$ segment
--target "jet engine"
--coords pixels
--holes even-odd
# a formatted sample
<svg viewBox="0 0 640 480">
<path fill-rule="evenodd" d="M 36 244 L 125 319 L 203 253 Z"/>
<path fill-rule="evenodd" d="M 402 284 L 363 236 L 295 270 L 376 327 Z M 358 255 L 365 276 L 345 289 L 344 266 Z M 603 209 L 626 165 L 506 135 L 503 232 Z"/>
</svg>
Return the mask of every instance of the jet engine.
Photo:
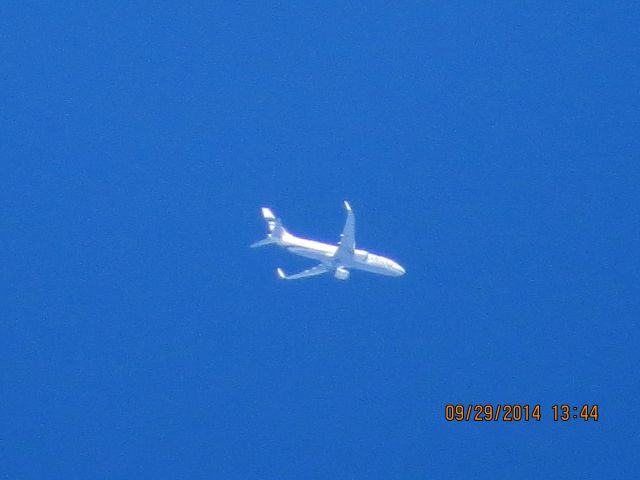
<svg viewBox="0 0 640 480">
<path fill-rule="evenodd" d="M 337 267 L 335 273 L 335 278 L 339 279 L 340 280 L 346 280 L 349 278 L 350 272 L 346 268 L 342 267 Z"/>
</svg>

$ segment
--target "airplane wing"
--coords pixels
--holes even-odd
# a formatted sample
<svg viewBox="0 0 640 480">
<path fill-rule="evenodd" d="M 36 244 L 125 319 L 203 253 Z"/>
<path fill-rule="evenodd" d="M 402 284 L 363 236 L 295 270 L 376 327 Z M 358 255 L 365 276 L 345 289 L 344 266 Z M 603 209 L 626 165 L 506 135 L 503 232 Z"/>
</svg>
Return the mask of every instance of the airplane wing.
<svg viewBox="0 0 640 480">
<path fill-rule="evenodd" d="M 335 257 L 346 256 L 351 256 L 354 254 L 355 246 L 355 217 L 350 205 L 347 201 L 344 201 L 344 205 L 347 212 L 347 217 L 338 247 L 335 253 Z"/>
<path fill-rule="evenodd" d="M 277 273 L 279 278 L 285 280 L 294 280 L 302 278 L 314 276 L 323 274 L 328 272 L 328 268 L 323 264 L 319 264 L 319 265 L 303 271 L 299 273 L 291 275 L 286 275 L 281 268 L 277 268 Z"/>
</svg>

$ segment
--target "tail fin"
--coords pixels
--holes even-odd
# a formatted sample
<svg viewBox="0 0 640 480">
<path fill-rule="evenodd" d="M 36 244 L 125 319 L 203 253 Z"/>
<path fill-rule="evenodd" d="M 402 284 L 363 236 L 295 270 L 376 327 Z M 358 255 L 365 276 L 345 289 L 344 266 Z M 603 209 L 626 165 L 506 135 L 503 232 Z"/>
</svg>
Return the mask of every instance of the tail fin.
<svg viewBox="0 0 640 480">
<path fill-rule="evenodd" d="M 273 213 L 269 208 L 264 207 L 261 209 L 263 218 L 265 219 L 269 233 L 267 234 L 267 238 L 254 243 L 250 246 L 252 248 L 275 243 L 279 243 L 287 232 L 284 228 L 280 219 L 275 217 Z"/>
</svg>

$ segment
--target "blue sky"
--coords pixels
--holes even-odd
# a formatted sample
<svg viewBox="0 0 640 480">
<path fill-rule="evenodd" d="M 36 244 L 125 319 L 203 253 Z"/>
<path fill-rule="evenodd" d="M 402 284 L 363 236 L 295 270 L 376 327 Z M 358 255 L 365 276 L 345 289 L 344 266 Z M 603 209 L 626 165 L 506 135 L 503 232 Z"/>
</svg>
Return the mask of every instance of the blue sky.
<svg viewBox="0 0 640 480">
<path fill-rule="evenodd" d="M 0 6 L 2 207 L 0 211 L 2 314 L 1 329 L 0 478 L 636 478 L 638 473 L 638 353 L 639 275 L 638 8 L 630 2 L 462 2 L 395 4 L 326 2 L 321 5 L 176 2 L 17 3 Z M 347 198 L 356 212 L 358 246 L 394 258 L 408 269 L 405 277 L 389 278 L 355 272 L 347 283 L 322 277 L 299 282 L 278 282 L 274 268 L 305 269 L 310 263 L 274 249 L 250 250 L 247 246 L 265 235 L 258 208 L 270 205 L 295 234 L 336 242 L 345 218 L 341 202 Z M 541 404 L 541 422 L 448 423 L 443 418 L 446 403 Z M 551 404 L 600 404 L 599 422 L 553 422 Z"/>
</svg>

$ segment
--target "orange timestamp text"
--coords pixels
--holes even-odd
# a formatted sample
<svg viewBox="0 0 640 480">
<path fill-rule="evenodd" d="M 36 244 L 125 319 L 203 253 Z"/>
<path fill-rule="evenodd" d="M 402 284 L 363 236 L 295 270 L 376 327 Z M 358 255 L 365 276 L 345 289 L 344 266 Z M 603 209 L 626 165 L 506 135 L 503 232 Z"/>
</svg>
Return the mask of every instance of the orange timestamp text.
<svg viewBox="0 0 640 480">
<path fill-rule="evenodd" d="M 445 404 L 445 420 L 449 422 L 498 422 L 541 421 L 543 416 L 540 404 L 455 404 Z M 564 422 L 576 419 L 598 421 L 599 415 L 599 406 L 595 404 L 586 404 L 573 406 L 568 404 L 553 404 L 551 410 L 553 421 L 560 421 Z"/>
</svg>

